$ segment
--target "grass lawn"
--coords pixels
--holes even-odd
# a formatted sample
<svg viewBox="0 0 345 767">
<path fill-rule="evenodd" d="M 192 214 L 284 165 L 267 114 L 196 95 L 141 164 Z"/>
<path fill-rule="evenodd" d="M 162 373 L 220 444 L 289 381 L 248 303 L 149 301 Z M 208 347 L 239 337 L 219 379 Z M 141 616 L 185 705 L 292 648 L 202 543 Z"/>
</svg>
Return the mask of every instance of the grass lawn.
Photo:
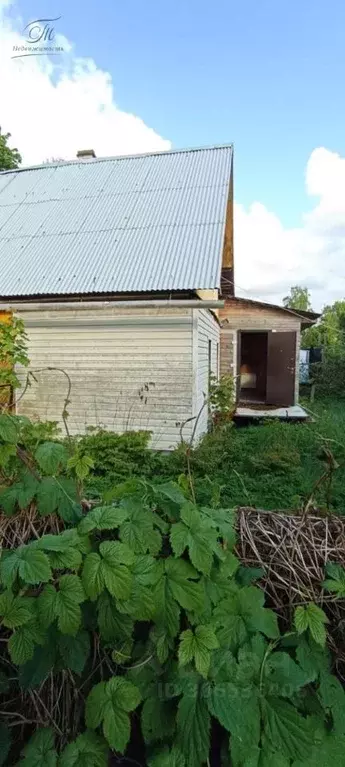
<svg viewBox="0 0 345 767">
<path fill-rule="evenodd" d="M 329 400 L 312 403 L 313 423 L 287 423 L 269 420 L 255 425 L 236 427 L 232 424 L 223 429 L 218 429 L 207 435 L 191 453 L 190 461 L 195 483 L 197 502 L 206 504 L 213 503 L 225 506 L 248 505 L 268 509 L 301 509 L 313 490 L 315 484 L 327 467 L 324 450 L 325 444 L 330 448 L 335 459 L 340 464 L 345 461 L 345 402 Z M 131 433 L 122 436 L 104 433 L 84 438 L 86 451 L 95 460 L 95 469 L 88 481 L 88 490 L 96 496 L 132 475 L 144 477 L 152 481 L 175 479 L 183 482 L 180 476 L 187 473 L 186 446 L 181 446 L 169 454 L 154 453 L 146 448 L 147 436 Z M 331 496 L 331 509 L 345 515 L 345 466 L 341 466 L 334 474 Z M 316 494 L 317 505 L 326 508 L 326 489 L 323 484 Z"/>
<path fill-rule="evenodd" d="M 316 482 L 325 470 L 327 465 L 323 446 L 327 445 L 339 464 L 345 461 L 345 402 L 328 401 L 312 403 L 313 423 L 289 423 L 267 421 L 261 424 L 237 428 L 233 427 L 223 434 L 208 435 L 194 453 L 192 461 L 196 474 L 201 477 L 203 471 L 213 484 L 218 483 L 222 484 L 222 499 L 235 505 L 249 505 L 269 509 L 291 509 L 300 508 L 309 496 Z M 332 509 L 345 515 L 345 465 L 334 471 L 331 499 Z M 323 485 L 316 494 L 317 503 L 323 507 L 326 503 L 326 489 Z"/>
</svg>

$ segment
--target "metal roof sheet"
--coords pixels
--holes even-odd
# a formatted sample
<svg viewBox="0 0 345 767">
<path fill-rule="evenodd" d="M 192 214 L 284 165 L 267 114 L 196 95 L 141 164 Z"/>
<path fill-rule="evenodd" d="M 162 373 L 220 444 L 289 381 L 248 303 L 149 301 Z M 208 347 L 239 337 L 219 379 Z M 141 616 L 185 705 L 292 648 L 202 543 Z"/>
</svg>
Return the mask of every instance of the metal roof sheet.
<svg viewBox="0 0 345 767">
<path fill-rule="evenodd" d="M 0 173 L 0 296 L 5 297 L 43 295 L 169 291 L 218 288 L 220 284 L 221 261 L 232 158 L 232 146 L 225 146 L 113 158 L 106 158 L 57 164 Z"/>
</svg>

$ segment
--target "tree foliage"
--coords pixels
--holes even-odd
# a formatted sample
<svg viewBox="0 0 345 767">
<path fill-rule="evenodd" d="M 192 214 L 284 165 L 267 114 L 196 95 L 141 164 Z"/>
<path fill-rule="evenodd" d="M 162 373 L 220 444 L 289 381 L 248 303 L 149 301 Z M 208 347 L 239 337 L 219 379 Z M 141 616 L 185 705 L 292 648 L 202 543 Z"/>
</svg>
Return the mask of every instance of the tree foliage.
<svg viewBox="0 0 345 767">
<path fill-rule="evenodd" d="M 312 311 L 311 300 L 310 293 L 307 287 L 306 287 L 296 285 L 291 287 L 290 292 L 287 296 L 283 298 L 283 303 L 285 307 L 290 308 L 295 310 L 308 311 Z"/>
<path fill-rule="evenodd" d="M 0 171 L 5 170 L 9 170 L 17 168 L 21 163 L 22 159 L 20 154 L 17 148 L 10 148 L 8 144 L 11 134 L 9 133 L 5 134 L 1 133 L 1 127 L 0 129 Z"/>
<path fill-rule="evenodd" d="M 265 605 L 264 593 L 246 579 L 234 552 L 233 510 L 195 505 L 173 481 L 156 484 L 134 480 L 114 489 L 108 500 L 92 509 L 79 504 L 79 511 L 60 532 L 43 534 L 2 552 L 0 563 L 0 621 L 1 627 L 0 686 L 8 702 L 29 692 L 35 702 L 35 692 L 61 678 L 72 680 L 82 714 L 62 732 L 50 714 L 41 713 L 40 726 L 36 728 L 34 712 L 21 747 L 21 765 L 49 767 L 106 767 L 111 750 L 123 755 L 138 737 L 144 743 L 146 763 L 155 767 L 202 767 L 211 758 L 215 721 L 224 764 L 234 767 L 307 767 L 315 762 L 324 767 L 342 753 L 345 739 L 345 696 L 342 686 L 331 673 L 325 642 L 325 614 L 314 605 L 298 606 L 289 642 L 281 633 L 276 614 Z M 45 486 L 44 513 L 57 510 L 65 521 L 66 511 L 55 488 L 63 486 L 64 472 L 76 472 L 77 462 L 70 461 L 65 446 L 49 441 L 36 446 L 34 454 L 23 449 L 23 420 L 15 416 L 0 416 L 0 442 L 25 452 L 25 473 L 6 490 L 14 490 L 14 501 L 1 501 L 5 514 L 37 502 L 40 514 L 40 487 Z M 11 764 L 19 757 L 15 727 L 0 727 L 3 754 L 10 753 Z M 342 595 L 344 573 L 337 566 L 328 568 L 326 584 L 332 593 Z M 59 697 L 54 713 L 63 705 Z"/>
</svg>

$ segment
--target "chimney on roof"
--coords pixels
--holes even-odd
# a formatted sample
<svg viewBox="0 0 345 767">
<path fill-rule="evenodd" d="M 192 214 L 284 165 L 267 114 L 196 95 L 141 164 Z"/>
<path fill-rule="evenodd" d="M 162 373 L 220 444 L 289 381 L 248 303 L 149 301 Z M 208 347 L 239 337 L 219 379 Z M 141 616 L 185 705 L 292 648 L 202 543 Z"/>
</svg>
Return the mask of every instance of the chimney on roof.
<svg viewBox="0 0 345 767">
<path fill-rule="evenodd" d="M 84 149 L 82 150 L 78 150 L 76 155 L 78 159 L 87 160 L 88 160 L 96 158 L 95 150 L 91 149 Z"/>
</svg>

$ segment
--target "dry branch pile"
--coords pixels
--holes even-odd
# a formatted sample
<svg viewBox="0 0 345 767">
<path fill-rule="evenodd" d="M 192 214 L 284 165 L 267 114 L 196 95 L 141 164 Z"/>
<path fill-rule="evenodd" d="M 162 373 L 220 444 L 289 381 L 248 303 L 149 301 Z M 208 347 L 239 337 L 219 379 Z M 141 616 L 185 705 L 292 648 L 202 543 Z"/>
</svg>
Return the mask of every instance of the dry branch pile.
<svg viewBox="0 0 345 767">
<path fill-rule="evenodd" d="M 321 605 L 329 617 L 330 623 L 328 627 L 331 646 L 335 656 L 338 673 L 345 679 L 345 601 L 323 592 L 322 586 L 325 576 L 325 566 L 328 561 L 332 561 L 345 567 L 345 518 L 332 515 L 323 517 L 309 514 L 293 515 L 286 512 L 269 512 L 243 507 L 238 509 L 237 523 L 238 533 L 237 553 L 244 565 L 252 567 L 261 567 L 265 573 L 260 582 L 266 593 L 268 601 L 286 623 L 287 628 L 291 626 L 294 610 L 297 605 L 313 601 Z"/>
</svg>

